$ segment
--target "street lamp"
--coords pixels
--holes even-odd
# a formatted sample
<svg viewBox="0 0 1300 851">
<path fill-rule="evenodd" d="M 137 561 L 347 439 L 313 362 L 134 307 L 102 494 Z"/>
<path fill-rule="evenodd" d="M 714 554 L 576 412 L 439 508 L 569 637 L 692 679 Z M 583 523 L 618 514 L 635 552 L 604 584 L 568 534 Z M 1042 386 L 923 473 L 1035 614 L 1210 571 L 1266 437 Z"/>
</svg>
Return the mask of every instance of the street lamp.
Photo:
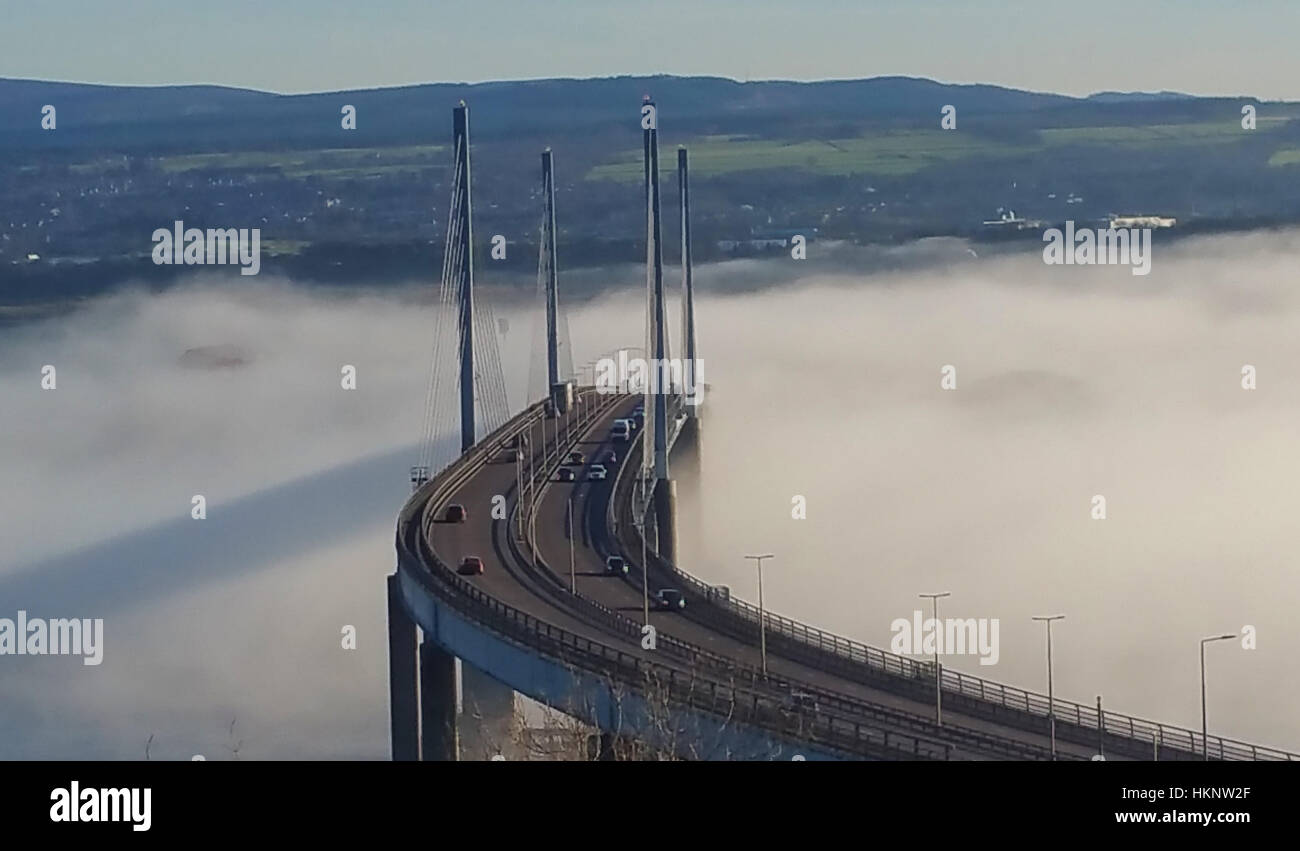
<svg viewBox="0 0 1300 851">
<path fill-rule="evenodd" d="M 937 616 L 937 599 L 950 596 L 952 592 L 939 592 L 937 593 L 921 593 L 918 597 L 932 599 L 933 619 L 936 631 L 934 644 L 935 650 L 934 658 L 936 691 L 936 726 L 942 726 L 941 693 L 941 670 L 939 658 L 940 639 L 944 633 Z"/>
<path fill-rule="evenodd" d="M 523 464 L 524 442 L 521 433 L 516 436 L 514 452 L 515 456 L 516 478 L 516 513 L 519 519 L 518 532 L 520 540 L 524 539 L 523 487 L 523 477 L 522 468 Z"/>
<path fill-rule="evenodd" d="M 644 497 L 641 497 L 642 503 L 638 505 L 636 496 L 634 493 L 633 522 L 638 531 L 642 544 L 640 565 L 643 578 L 643 626 L 649 626 L 648 572 L 646 565 L 646 558 L 647 552 L 646 543 Z M 642 493 L 645 487 L 641 485 Z"/>
<path fill-rule="evenodd" d="M 1205 662 L 1205 645 L 1211 642 L 1235 639 L 1236 634 L 1224 634 L 1200 639 L 1201 702 L 1203 727 L 1203 742 L 1204 760 L 1209 761 L 1208 746 L 1208 727 L 1206 693 Z"/>
<path fill-rule="evenodd" d="M 1032 620 L 1046 622 L 1048 677 L 1050 738 L 1051 746 L 1051 757 L 1054 761 L 1057 755 L 1056 746 L 1053 685 L 1052 658 L 1051 625 L 1052 621 L 1064 619 L 1064 614 L 1048 616 L 1031 616 Z"/>
<path fill-rule="evenodd" d="M 573 507 L 572 490 L 570 496 L 566 504 L 566 522 L 569 541 L 570 559 L 571 593 L 576 595 L 576 577 L 574 544 L 574 537 L 575 533 L 573 521 Z"/>
<path fill-rule="evenodd" d="M 760 554 L 758 555 L 747 555 L 743 557 L 755 561 L 758 575 L 758 598 L 760 614 L 760 643 L 761 667 L 763 676 L 767 677 L 767 669 L 765 635 L 765 615 L 762 586 L 762 566 L 763 560 L 773 558 L 773 554 Z"/>
</svg>

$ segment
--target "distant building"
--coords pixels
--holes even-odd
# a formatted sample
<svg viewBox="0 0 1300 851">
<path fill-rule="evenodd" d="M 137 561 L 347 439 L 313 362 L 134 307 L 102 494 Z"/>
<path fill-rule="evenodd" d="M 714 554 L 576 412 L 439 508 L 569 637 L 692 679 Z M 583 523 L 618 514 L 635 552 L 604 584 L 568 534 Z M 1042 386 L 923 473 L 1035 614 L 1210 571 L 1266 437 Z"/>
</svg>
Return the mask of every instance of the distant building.
<svg viewBox="0 0 1300 851">
<path fill-rule="evenodd" d="M 1176 224 L 1176 217 L 1164 217 L 1149 215 L 1123 216 L 1112 214 L 1109 218 L 1111 229 L 1129 228 L 1137 228 L 1141 229 L 1148 228 L 1173 228 Z"/>
<path fill-rule="evenodd" d="M 796 235 L 801 235 L 805 238 L 805 242 L 813 242 L 818 229 L 814 227 L 804 229 L 794 228 L 775 230 L 754 231 L 749 238 L 741 240 L 721 240 L 717 242 L 718 250 L 725 252 L 733 252 L 743 250 L 760 250 L 785 247 L 790 245 L 792 237 Z"/>
<path fill-rule="evenodd" d="M 1013 210 L 1009 209 L 1001 212 L 1000 218 L 993 220 L 982 221 L 983 227 L 1012 230 L 1034 229 L 1042 226 L 1042 221 L 1032 220 L 1017 216 Z"/>
</svg>

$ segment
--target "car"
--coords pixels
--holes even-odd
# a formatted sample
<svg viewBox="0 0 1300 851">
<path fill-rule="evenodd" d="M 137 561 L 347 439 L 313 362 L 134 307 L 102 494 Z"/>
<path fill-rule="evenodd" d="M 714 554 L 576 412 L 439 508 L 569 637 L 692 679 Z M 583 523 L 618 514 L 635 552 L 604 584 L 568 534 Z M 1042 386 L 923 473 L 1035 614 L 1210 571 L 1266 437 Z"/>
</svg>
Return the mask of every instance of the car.
<svg viewBox="0 0 1300 851">
<path fill-rule="evenodd" d="M 616 464 L 618 461 L 617 453 L 611 449 L 603 453 L 600 457 L 601 462 L 604 464 Z"/>
<path fill-rule="evenodd" d="M 466 556 L 460 563 L 457 569 L 458 574 L 463 575 L 482 575 L 484 572 L 484 565 L 481 558 L 474 556 Z"/>
<path fill-rule="evenodd" d="M 627 574 L 629 571 L 629 567 L 625 559 L 617 555 L 611 555 L 606 558 L 605 563 L 606 574 Z"/>
<path fill-rule="evenodd" d="M 815 696 L 807 692 L 799 690 L 791 690 L 784 700 L 784 707 L 787 711 L 805 714 L 817 714 L 819 710 L 819 705 Z"/>
<path fill-rule="evenodd" d="M 662 589 L 652 596 L 651 601 L 657 609 L 668 610 L 680 610 L 686 608 L 686 601 L 680 591 L 675 589 Z"/>
<path fill-rule="evenodd" d="M 462 504 L 450 504 L 447 508 L 444 517 L 445 522 L 456 523 L 462 523 L 466 521 L 468 517 L 467 511 Z"/>
<path fill-rule="evenodd" d="M 567 467 L 562 467 L 557 470 L 557 481 L 570 482 L 575 481 L 576 476 L 574 471 Z"/>
<path fill-rule="evenodd" d="M 611 436 L 614 441 L 629 441 L 632 430 L 631 420 L 627 419 L 618 419 L 614 421 L 611 431 Z"/>
<path fill-rule="evenodd" d="M 604 481 L 607 477 L 607 470 L 603 464 L 592 464 L 588 470 L 588 481 Z"/>
<path fill-rule="evenodd" d="M 577 451 L 569 452 L 565 464 L 579 466 L 585 463 L 585 458 L 583 453 Z"/>
</svg>

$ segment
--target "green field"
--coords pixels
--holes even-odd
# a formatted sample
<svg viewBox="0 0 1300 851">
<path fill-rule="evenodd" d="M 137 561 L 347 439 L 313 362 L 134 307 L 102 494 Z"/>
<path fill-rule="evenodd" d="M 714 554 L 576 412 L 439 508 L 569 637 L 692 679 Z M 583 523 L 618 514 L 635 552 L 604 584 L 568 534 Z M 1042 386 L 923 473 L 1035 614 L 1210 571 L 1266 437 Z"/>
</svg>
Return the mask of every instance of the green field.
<svg viewBox="0 0 1300 851">
<path fill-rule="evenodd" d="M 178 174 L 194 170 L 225 170 L 246 171 L 256 169 L 275 169 L 285 177 L 297 179 L 308 177 L 363 177 L 399 171 L 416 171 L 445 164 L 434 158 L 446 148 L 440 144 L 381 148 L 332 149 L 287 151 L 254 151 L 181 155 L 158 158 L 156 165 L 165 172 Z"/>
<path fill-rule="evenodd" d="M 1031 151 L 1032 147 L 998 143 L 974 135 L 935 129 L 888 131 L 853 138 L 822 141 L 806 140 L 795 142 L 712 136 L 694 140 L 689 144 L 693 173 L 709 175 L 756 169 L 803 169 L 822 174 L 843 175 L 858 173 L 901 175 L 913 173 L 933 164 L 976 156 L 1013 156 Z M 638 180 L 644 173 L 640 151 L 621 155 L 617 161 L 596 166 L 587 175 L 588 179 Z M 661 159 L 665 172 L 675 168 L 675 160 Z"/>
<path fill-rule="evenodd" d="M 767 140 L 741 136 L 705 136 L 689 142 L 692 172 L 707 176 L 747 170 L 778 169 L 800 169 L 830 175 L 867 174 L 897 176 L 910 174 L 935 164 L 975 157 L 1010 158 L 1070 145 L 1079 145 L 1150 149 L 1162 146 L 1228 144 L 1246 139 L 1238 119 L 1226 121 L 1138 126 L 1105 126 L 1041 129 L 1036 144 L 1010 144 L 959 131 L 929 130 L 892 130 L 869 132 L 854 138 L 827 140 Z M 590 180 L 638 181 L 644 174 L 640 151 L 626 151 L 612 161 L 592 168 L 585 177 Z M 1258 133 L 1280 127 L 1293 116 L 1262 116 L 1257 119 Z M 661 168 L 665 173 L 675 169 L 675 159 L 661 156 Z"/>
<path fill-rule="evenodd" d="M 305 240 L 281 239 L 263 239 L 259 243 L 260 250 L 271 256 L 290 256 L 299 254 L 305 248 L 310 246 L 312 242 Z"/>
<path fill-rule="evenodd" d="M 1038 133 L 1047 145 L 1073 145 L 1084 144 L 1115 145 L 1129 147 L 1156 147 L 1174 144 L 1204 144 L 1229 143 L 1242 140 L 1248 131 L 1243 130 L 1239 120 L 1230 121 L 1134 126 L 1108 126 L 1042 129 Z M 1261 117 L 1256 120 L 1258 132 L 1279 128 L 1289 120 L 1289 116 Z"/>
<path fill-rule="evenodd" d="M 1276 151 L 1269 159 L 1268 165 L 1273 166 L 1282 166 L 1300 164 L 1300 149 L 1294 148 L 1287 148 Z"/>
</svg>

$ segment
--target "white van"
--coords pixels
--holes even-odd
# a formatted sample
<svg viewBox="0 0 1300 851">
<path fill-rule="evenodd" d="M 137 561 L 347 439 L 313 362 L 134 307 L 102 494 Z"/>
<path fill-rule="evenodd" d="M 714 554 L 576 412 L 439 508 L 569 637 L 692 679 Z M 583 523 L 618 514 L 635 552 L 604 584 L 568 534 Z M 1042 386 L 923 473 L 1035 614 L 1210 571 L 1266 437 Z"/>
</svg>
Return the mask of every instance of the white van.
<svg viewBox="0 0 1300 851">
<path fill-rule="evenodd" d="M 624 442 L 630 440 L 631 428 L 631 422 L 627 419 L 619 419 L 614 421 L 611 433 L 612 440 Z"/>
</svg>

